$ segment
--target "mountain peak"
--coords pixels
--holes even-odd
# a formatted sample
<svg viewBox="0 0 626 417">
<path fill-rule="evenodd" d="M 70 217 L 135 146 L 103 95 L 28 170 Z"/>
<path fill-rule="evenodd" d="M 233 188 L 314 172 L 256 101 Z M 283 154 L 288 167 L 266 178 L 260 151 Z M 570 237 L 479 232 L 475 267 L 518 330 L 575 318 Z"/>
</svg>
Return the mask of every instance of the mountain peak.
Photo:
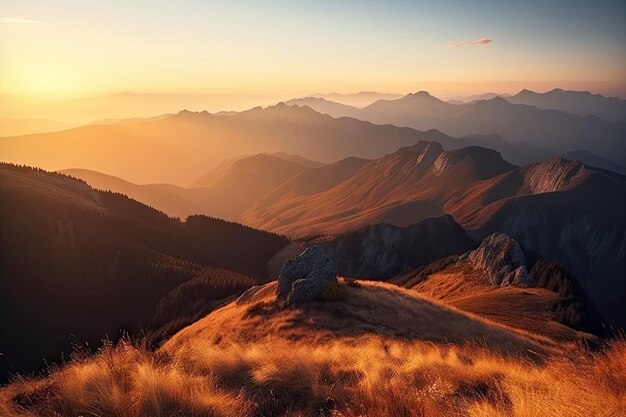
<svg viewBox="0 0 626 417">
<path fill-rule="evenodd" d="M 292 106 L 282 101 L 274 105 L 265 107 L 265 108 L 258 106 L 246 111 L 239 113 L 247 117 L 259 117 L 263 118 L 271 116 L 287 117 L 292 116 L 304 116 L 313 117 L 324 116 L 307 105 L 293 104 Z"/>
<path fill-rule="evenodd" d="M 439 142 L 433 141 L 420 141 L 413 145 L 401 148 L 395 152 L 384 157 L 378 161 L 398 161 L 402 164 L 408 164 L 413 167 L 419 167 L 421 171 L 432 169 L 433 175 L 438 176 L 449 170 L 460 167 L 465 174 L 473 178 L 485 179 L 516 168 L 503 159 L 500 153 L 491 149 L 478 146 L 470 146 L 452 150 L 445 150 Z"/>
<path fill-rule="evenodd" d="M 463 148 L 447 151 L 443 151 L 434 162 L 435 174 L 438 175 L 454 167 L 464 166 L 466 170 L 466 174 L 478 179 L 483 179 L 495 176 L 515 168 L 515 166 L 504 160 L 499 152 L 491 149 L 478 146 L 469 146 Z"/>
<path fill-rule="evenodd" d="M 494 98 L 484 101 L 488 102 L 500 104 L 510 104 L 505 98 L 498 96 L 494 97 Z"/>
<path fill-rule="evenodd" d="M 410 93 L 404 98 L 417 99 L 437 99 L 429 93 L 426 91 L 422 90 L 414 93 Z"/>
<path fill-rule="evenodd" d="M 511 105 L 511 102 L 502 97 L 498 96 L 490 99 L 480 100 L 473 105 L 477 108 L 488 109 L 492 109 L 501 108 L 504 106 Z"/>
<path fill-rule="evenodd" d="M 172 116 L 172 117 L 179 119 L 194 119 L 201 118 L 207 116 L 212 116 L 212 114 L 205 110 L 197 112 L 196 111 L 192 111 L 186 109 L 185 108 Z"/>
<path fill-rule="evenodd" d="M 444 102 L 438 98 L 432 95 L 426 91 L 419 91 L 414 93 L 410 93 L 403 97 L 399 99 L 394 101 L 405 104 L 414 104 L 412 103 L 421 104 L 438 104 L 440 103 L 449 104 Z"/>
</svg>

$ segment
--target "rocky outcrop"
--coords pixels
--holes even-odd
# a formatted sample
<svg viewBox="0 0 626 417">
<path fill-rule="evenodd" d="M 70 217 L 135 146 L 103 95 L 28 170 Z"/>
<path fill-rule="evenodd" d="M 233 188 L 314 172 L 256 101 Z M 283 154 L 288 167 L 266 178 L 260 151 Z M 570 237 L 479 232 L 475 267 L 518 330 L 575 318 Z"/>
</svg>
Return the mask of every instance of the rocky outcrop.
<svg viewBox="0 0 626 417">
<path fill-rule="evenodd" d="M 459 262 L 466 262 L 470 264 L 476 269 L 484 272 L 489 282 L 494 285 L 498 285 L 502 286 L 509 285 L 521 286 L 525 287 L 534 285 L 534 282 L 525 265 L 525 257 L 518 242 L 506 235 L 501 233 L 495 233 L 485 238 L 477 249 L 467 252 L 459 257 Z"/>
<path fill-rule="evenodd" d="M 337 281 L 335 266 L 332 260 L 326 256 L 324 252 L 320 246 L 311 246 L 306 249 L 298 256 L 288 260 L 283 264 L 278 278 L 277 299 L 280 304 L 285 305 L 299 304 L 313 301 L 319 298 L 322 285 L 326 282 L 336 283 Z"/>
<path fill-rule="evenodd" d="M 583 164 L 577 161 L 570 161 L 559 158 L 530 165 L 524 168 L 526 180 L 524 181 L 528 184 L 531 194 L 562 191 L 570 187 L 582 176 L 584 176 L 587 171 Z"/>
</svg>

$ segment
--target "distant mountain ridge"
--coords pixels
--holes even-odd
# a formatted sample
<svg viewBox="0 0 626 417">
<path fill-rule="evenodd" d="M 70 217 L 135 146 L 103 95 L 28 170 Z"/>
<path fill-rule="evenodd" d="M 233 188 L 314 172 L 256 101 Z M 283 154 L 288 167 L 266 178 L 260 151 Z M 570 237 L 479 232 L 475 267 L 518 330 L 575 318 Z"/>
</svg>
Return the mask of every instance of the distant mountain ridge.
<svg viewBox="0 0 626 417">
<path fill-rule="evenodd" d="M 532 105 L 541 109 L 555 109 L 582 117 L 592 116 L 596 116 L 610 122 L 626 122 L 626 100 L 615 97 L 606 97 L 599 94 L 595 94 L 585 91 L 569 91 L 557 88 L 544 93 L 539 93 L 525 89 L 516 94 L 505 98 L 510 102 L 514 104 L 523 104 Z"/>
<path fill-rule="evenodd" d="M 455 97 L 447 101 L 452 103 L 452 100 L 456 104 L 468 103 L 480 100 L 488 100 L 497 97 L 501 97 L 506 98 L 511 97 L 511 94 L 503 93 L 487 92 L 489 93 L 478 94 L 467 96 L 461 96 Z"/>
<path fill-rule="evenodd" d="M 182 218 L 195 214 L 203 214 L 237 222 L 241 213 L 257 199 L 294 176 L 321 165 L 296 155 L 282 154 L 258 154 L 228 159 L 213 170 L 195 181 L 192 187 L 188 188 L 167 184 L 151 184 L 141 185 L 132 183 L 119 178 L 94 171 L 79 169 L 60 170 L 59 172 L 82 179 L 97 189 L 109 190 L 121 193 L 163 211 L 169 215 Z"/>
<path fill-rule="evenodd" d="M 254 160 L 262 164 L 286 162 L 284 165 L 293 167 L 296 171 L 298 166 L 304 168 L 318 168 L 325 164 L 315 161 L 293 154 L 289 154 L 282 152 L 276 152 L 274 153 L 262 153 L 255 155 L 244 155 L 224 160 L 214 168 L 201 177 L 195 180 L 190 187 L 206 187 L 224 177 L 233 167 L 241 166 L 241 160 L 247 160 L 246 165 L 250 165 L 254 164 Z M 260 167 L 255 167 L 261 173 Z"/>
<path fill-rule="evenodd" d="M 441 101 L 423 90 L 394 100 L 379 100 L 362 109 L 335 107 L 330 102 L 306 102 L 312 107 L 336 117 L 348 116 L 381 124 L 388 123 L 422 130 L 437 129 L 450 135 L 460 137 L 479 135 L 498 134 L 507 140 L 510 146 L 520 146 L 512 142 L 528 143 L 528 158 L 514 162 L 523 163 L 534 162 L 544 159 L 542 155 L 551 153 L 552 157 L 569 152 L 587 151 L 608 161 L 607 167 L 614 163 L 626 171 L 626 100 L 605 97 L 588 93 L 557 90 L 542 94 L 525 90 L 514 96 L 503 98 L 497 95 L 487 99 L 458 104 Z M 299 104 L 298 100 L 291 100 L 290 104 Z M 507 149 L 498 148 L 502 153 Z"/>
<path fill-rule="evenodd" d="M 3 161 L 30 164 L 53 170 L 80 168 L 109 173 L 135 183 L 170 183 L 181 186 L 187 186 L 225 159 L 248 154 L 282 152 L 300 155 L 308 159 L 327 163 L 348 157 L 375 158 L 421 140 L 455 140 L 435 130 L 424 132 L 389 125 L 381 126 L 350 118 L 335 119 L 319 113 L 308 107 L 294 107 L 281 104 L 263 109 L 259 107 L 232 115 L 217 116 L 209 113 L 182 111 L 174 115 L 151 119 L 102 125 L 90 125 L 59 132 L 0 139 Z M 72 149 L 71 153 L 55 152 L 59 149 Z"/>
<path fill-rule="evenodd" d="M 64 131 L 0 139 L 3 161 L 29 164 L 53 170 L 80 168 L 107 173 L 135 183 L 169 183 L 186 187 L 225 159 L 247 154 L 284 152 L 327 163 L 348 157 L 375 158 L 422 140 L 437 140 L 448 150 L 470 145 L 489 147 L 502 153 L 506 160 L 522 165 L 585 149 L 593 154 L 583 162 L 613 170 L 617 164 L 624 172 L 626 165 L 621 164 L 624 140 L 614 138 L 621 124 L 613 124 L 594 118 L 587 120 L 555 111 L 491 101 L 471 104 L 472 109 L 450 116 L 442 126 L 460 133 L 465 129 L 470 132 L 458 140 L 435 129 L 423 131 L 387 125 L 379 125 L 349 117 L 333 118 L 315 111 L 309 106 L 298 107 L 281 104 L 263 109 L 259 107 L 230 115 L 213 115 L 207 112 L 182 112 L 148 119 L 133 119 L 110 123 L 84 126 Z M 374 103 L 370 109 L 389 108 L 376 117 L 380 123 L 410 124 L 415 106 L 442 109 L 448 114 L 467 107 L 442 102 L 423 91 L 394 101 L 384 100 Z M 554 111 L 560 123 L 546 135 L 545 118 L 552 119 Z M 504 124 L 510 136 L 493 134 L 499 124 Z M 533 139 L 534 145 L 510 141 L 517 138 Z M 564 144 L 570 144 L 562 152 L 546 148 Z M 593 146 L 586 146 L 583 138 L 594 135 Z M 506 125 L 507 117 L 516 120 L 513 126 Z M 71 153 L 56 152 L 57 149 L 73 149 Z M 430 113 L 432 119 L 438 110 Z"/>
<path fill-rule="evenodd" d="M 311 97 L 322 98 L 346 105 L 358 107 L 364 107 L 380 99 L 396 99 L 402 97 L 402 94 L 361 91 L 362 92 L 343 94 L 338 93 L 320 94 L 321 93 L 312 94 Z"/>
</svg>

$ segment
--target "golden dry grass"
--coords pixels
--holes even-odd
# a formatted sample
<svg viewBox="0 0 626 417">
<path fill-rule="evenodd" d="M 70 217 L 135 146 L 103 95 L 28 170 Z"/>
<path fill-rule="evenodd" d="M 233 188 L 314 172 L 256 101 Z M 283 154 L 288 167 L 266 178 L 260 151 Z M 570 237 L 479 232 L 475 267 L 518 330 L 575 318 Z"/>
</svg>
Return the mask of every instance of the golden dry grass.
<svg viewBox="0 0 626 417">
<path fill-rule="evenodd" d="M 170 356 L 146 352 L 127 343 L 105 348 L 96 356 L 82 359 L 55 372 L 48 379 L 18 381 L 0 390 L 0 415 L 7 416 L 221 416 L 430 416 L 619 416 L 626 408 L 626 342 L 615 342 L 600 354 L 581 350 L 566 356 L 553 357 L 541 365 L 524 359 L 500 356 L 479 347 L 459 347 L 431 345 L 420 342 L 394 341 L 371 335 L 348 344 L 340 342 L 314 346 L 302 343 L 277 340 L 220 346 L 201 342 Z"/>
<path fill-rule="evenodd" d="M 544 337 L 562 343 L 574 340 L 595 343 L 595 337 L 589 334 L 577 331 L 558 322 L 555 312 L 550 308 L 551 302 L 557 298 L 558 294 L 543 288 L 527 288 L 512 286 L 494 286 L 486 283 L 482 272 L 476 270 L 466 265 L 454 264 L 430 275 L 424 280 L 410 287 L 422 296 L 441 301 L 448 306 L 453 306 L 461 310 L 524 332 L 532 334 L 536 337 Z"/>
<path fill-rule="evenodd" d="M 509 417 L 552 416 L 620 416 L 626 408 L 626 341 L 614 341 L 600 351 L 592 352 L 582 347 L 561 350 L 524 340 L 502 327 L 490 327 L 488 322 L 466 321 L 454 316 L 463 314 L 393 290 L 384 284 L 363 284 L 360 288 L 348 288 L 348 299 L 332 303 L 316 303 L 297 309 L 270 311 L 264 303 L 271 298 L 272 285 L 267 286 L 243 304 L 232 303 L 182 331 L 156 352 L 149 352 L 128 342 L 107 346 L 94 356 L 86 355 L 40 379 L 22 379 L 0 389 L 0 416 L 157 416 L 161 417 L 180 416 L 260 417 L 273 416 L 397 417 L 425 416 L 504 416 Z M 430 317 L 439 309 L 441 316 L 452 321 L 452 326 L 467 327 L 468 342 L 438 339 L 434 335 L 444 329 L 434 329 L 423 337 L 407 337 L 384 328 L 391 313 L 382 307 L 395 298 L 398 324 L 418 333 L 433 324 Z M 330 311 L 339 323 L 334 326 L 322 326 L 323 311 Z M 341 326 L 352 326 L 359 321 L 370 323 L 354 334 Z M 493 335 L 498 335 L 509 349 L 495 349 Z M 425 324 L 409 326 L 414 314 L 422 314 Z M 481 342 L 473 336 L 480 332 L 494 333 Z M 239 319 L 240 329 L 213 328 L 234 324 Z M 370 312 L 355 316 L 357 306 Z M 342 322 L 338 316 L 340 307 L 347 318 Z M 451 332 L 461 336 L 458 327 Z"/>
</svg>

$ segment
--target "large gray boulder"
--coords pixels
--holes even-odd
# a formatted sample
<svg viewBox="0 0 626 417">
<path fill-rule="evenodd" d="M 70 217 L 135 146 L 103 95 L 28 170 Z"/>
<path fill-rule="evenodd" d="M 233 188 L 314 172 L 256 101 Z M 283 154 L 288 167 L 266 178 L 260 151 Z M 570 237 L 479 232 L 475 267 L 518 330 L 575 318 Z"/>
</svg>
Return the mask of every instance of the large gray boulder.
<svg viewBox="0 0 626 417">
<path fill-rule="evenodd" d="M 297 257 L 287 260 L 283 265 L 280 272 L 278 280 L 277 296 L 278 302 L 284 305 L 298 304 L 313 301 L 319 298 L 322 285 L 326 282 L 337 283 L 337 279 L 335 266 L 332 260 L 326 256 L 322 248 L 316 245 L 307 248 Z"/>
<path fill-rule="evenodd" d="M 506 286 L 510 285 L 526 287 L 534 285 L 534 281 L 527 269 L 525 265 L 525 257 L 521 248 L 517 241 L 507 235 L 500 233 L 495 233 L 485 238 L 477 249 L 465 253 L 459 257 L 459 261 L 470 263 L 475 268 L 485 273 L 488 281 L 494 285 Z"/>
</svg>

